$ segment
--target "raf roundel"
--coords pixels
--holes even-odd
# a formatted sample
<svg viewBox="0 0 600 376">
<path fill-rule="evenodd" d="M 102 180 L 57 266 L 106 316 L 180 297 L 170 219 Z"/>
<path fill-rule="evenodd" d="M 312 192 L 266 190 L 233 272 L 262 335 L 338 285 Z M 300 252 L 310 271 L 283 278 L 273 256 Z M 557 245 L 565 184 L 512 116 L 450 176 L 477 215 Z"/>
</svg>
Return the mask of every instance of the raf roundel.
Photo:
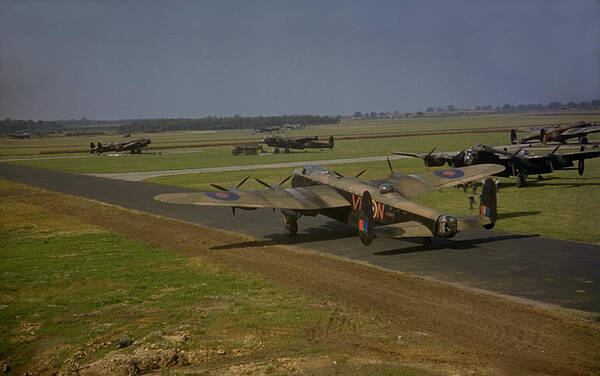
<svg viewBox="0 0 600 376">
<path fill-rule="evenodd" d="M 233 192 L 206 192 L 206 196 L 207 196 L 211 198 L 223 201 L 235 201 L 239 199 L 239 195 Z"/>
<path fill-rule="evenodd" d="M 463 171 L 456 169 L 444 169 L 446 170 L 441 170 L 433 172 L 433 174 L 439 177 L 443 178 L 454 179 L 463 177 L 464 175 Z"/>
</svg>

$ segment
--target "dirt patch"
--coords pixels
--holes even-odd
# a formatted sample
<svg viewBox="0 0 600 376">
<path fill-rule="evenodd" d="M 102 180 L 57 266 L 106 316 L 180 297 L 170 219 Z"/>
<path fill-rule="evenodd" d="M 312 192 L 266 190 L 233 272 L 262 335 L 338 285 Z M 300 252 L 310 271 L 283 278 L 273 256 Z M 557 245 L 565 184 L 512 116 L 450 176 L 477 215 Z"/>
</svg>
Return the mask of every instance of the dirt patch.
<svg viewBox="0 0 600 376">
<path fill-rule="evenodd" d="M 256 273 L 277 284 L 309 294 L 325 297 L 332 305 L 341 307 L 339 313 L 306 334 L 310 343 L 323 345 L 337 352 L 384 362 L 394 362 L 446 374 L 567 375 L 600 374 L 600 325 L 561 313 L 483 293 L 465 290 L 443 283 L 412 276 L 389 272 L 368 266 L 281 246 L 222 247 L 238 244 L 247 239 L 240 236 L 81 199 L 31 188 L 31 194 L 12 197 L 25 203 L 39 206 L 109 230 L 160 248 L 164 248 L 196 258 L 217 262 L 230 268 Z M 70 372 L 97 373 L 149 372 L 171 366 L 187 367 L 186 357 L 175 350 L 138 349 L 127 355 L 121 349 L 91 365 L 80 366 L 73 364 Z M 377 334 L 370 338 L 351 336 L 353 319 L 342 307 L 350 307 L 369 313 L 374 321 L 385 326 L 388 334 L 393 333 L 394 342 Z M 257 360 L 242 358 L 240 371 Z M 206 362 L 205 354 L 199 353 L 196 358 Z M 207 354 L 213 358 L 232 354 Z M 149 363 L 147 357 L 155 360 Z"/>
</svg>

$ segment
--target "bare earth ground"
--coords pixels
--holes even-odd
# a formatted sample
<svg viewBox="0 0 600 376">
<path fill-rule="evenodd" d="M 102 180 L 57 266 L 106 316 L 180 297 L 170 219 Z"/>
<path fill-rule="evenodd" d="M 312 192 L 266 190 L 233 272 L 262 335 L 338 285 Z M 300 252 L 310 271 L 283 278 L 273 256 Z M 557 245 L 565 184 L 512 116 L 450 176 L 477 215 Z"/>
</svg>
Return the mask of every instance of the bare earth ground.
<svg viewBox="0 0 600 376">
<path fill-rule="evenodd" d="M 448 375 L 600 375 L 600 324 L 530 304 L 525 304 L 484 293 L 464 290 L 454 286 L 409 275 L 390 272 L 368 266 L 280 246 L 229 248 L 223 245 L 243 243 L 244 238 L 240 236 L 69 196 L 23 186 L 15 185 L 19 189 L 3 192 L 3 198 L 34 205 L 98 226 L 157 247 L 219 263 L 233 269 L 256 273 L 278 285 L 326 298 L 333 305 L 366 312 L 387 327 L 390 333 L 399 333 L 396 344 L 376 338 L 357 337 L 335 330 L 342 322 L 327 322 L 305 334 L 311 343 L 323 344 L 364 364 L 392 362 Z M 105 365 L 129 361 L 121 357 L 155 358 L 163 369 L 174 371 L 180 367 L 172 354 L 163 354 L 158 350 L 144 356 L 142 348 L 129 355 L 112 355 L 83 369 L 82 373 L 110 373 Z M 245 357 L 245 363 L 233 362 L 228 374 L 268 373 L 253 363 L 252 357 Z M 305 360 L 297 358 L 280 360 L 293 364 L 295 369 L 314 373 L 319 359 Z M 179 371 L 194 371 L 194 359 L 188 359 L 188 367 Z M 199 353 L 193 356 L 199 360 L 212 355 Z"/>
</svg>

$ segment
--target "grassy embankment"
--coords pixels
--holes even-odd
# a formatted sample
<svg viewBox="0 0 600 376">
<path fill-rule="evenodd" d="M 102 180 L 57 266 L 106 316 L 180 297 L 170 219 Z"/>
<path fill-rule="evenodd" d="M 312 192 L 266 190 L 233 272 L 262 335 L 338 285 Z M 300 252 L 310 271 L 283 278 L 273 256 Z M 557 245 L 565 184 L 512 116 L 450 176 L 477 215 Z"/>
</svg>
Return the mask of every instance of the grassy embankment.
<svg viewBox="0 0 600 376">
<path fill-rule="evenodd" d="M 344 329 L 358 336 L 380 336 L 386 342 L 384 331 L 365 314 L 333 307 L 325 300 L 275 286 L 258 276 L 227 270 L 202 258 L 173 253 L 132 240 L 69 216 L 27 203 L 26 195 L 35 195 L 38 190 L 0 181 L 0 239 L 2 258 L 0 278 L 0 320 L 2 328 L 0 335 L 0 360 L 10 366 L 11 372 L 36 374 L 77 369 L 83 364 L 92 365 L 87 371 L 128 373 L 133 363 L 118 360 L 136 351 L 138 371 L 149 371 L 156 367 L 195 365 L 201 371 L 226 370 L 236 364 L 251 363 L 250 369 L 286 373 L 298 368 L 317 373 L 332 374 L 336 372 L 331 360 L 336 359 L 337 370 L 360 374 L 385 372 L 404 375 L 420 375 L 425 373 L 399 365 L 376 362 L 370 365 L 354 361 L 328 344 L 310 343 L 310 331 L 340 315 L 352 320 L 352 326 Z M 127 338 L 134 342 L 132 346 L 118 350 L 115 344 Z M 68 199 L 52 196 L 57 206 Z M 112 360 L 98 364 L 104 357 Z"/>
</svg>

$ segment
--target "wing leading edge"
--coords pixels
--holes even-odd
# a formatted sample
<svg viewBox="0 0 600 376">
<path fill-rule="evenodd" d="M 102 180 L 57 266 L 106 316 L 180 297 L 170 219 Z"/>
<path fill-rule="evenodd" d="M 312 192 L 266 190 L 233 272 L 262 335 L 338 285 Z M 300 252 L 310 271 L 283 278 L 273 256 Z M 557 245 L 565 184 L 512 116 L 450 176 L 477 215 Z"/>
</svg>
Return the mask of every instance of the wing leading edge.
<svg viewBox="0 0 600 376">
<path fill-rule="evenodd" d="M 276 188 L 257 191 L 248 191 L 233 189 L 227 191 L 209 192 L 173 193 L 161 194 L 154 197 L 158 201 L 176 204 L 189 204 L 207 206 L 220 206 L 250 208 L 271 208 L 301 210 L 315 210 L 350 206 L 349 202 L 333 188 L 327 186 L 320 185 L 308 187 L 280 189 Z"/>
</svg>

